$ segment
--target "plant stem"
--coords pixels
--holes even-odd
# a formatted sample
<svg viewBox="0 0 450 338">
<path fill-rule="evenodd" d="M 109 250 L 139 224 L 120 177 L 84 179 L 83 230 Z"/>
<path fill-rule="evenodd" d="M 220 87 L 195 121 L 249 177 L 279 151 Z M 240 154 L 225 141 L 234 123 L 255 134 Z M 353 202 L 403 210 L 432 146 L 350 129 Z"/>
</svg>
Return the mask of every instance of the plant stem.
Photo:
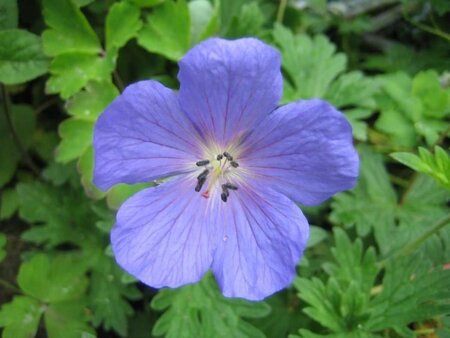
<svg viewBox="0 0 450 338">
<path fill-rule="evenodd" d="M 124 89 L 124 84 L 120 76 L 117 71 L 118 70 L 114 70 L 113 75 L 113 77 L 115 81 L 120 92 L 122 93 Z"/>
<path fill-rule="evenodd" d="M 22 292 L 21 290 L 12 284 L 2 279 L 0 279 L 0 285 L 2 285 L 11 290 L 15 293 L 21 294 Z"/>
<path fill-rule="evenodd" d="M 27 165 L 36 176 L 40 178 L 40 173 L 38 168 L 33 161 L 27 152 L 18 135 L 16 131 L 12 121 L 9 101 L 9 97 L 5 85 L 2 84 L 1 87 L 2 96 L 3 100 L 3 104 L 4 112 L 7 124 L 10 131 L 15 144 L 22 156 Z"/>
<path fill-rule="evenodd" d="M 401 249 L 398 254 L 404 256 L 409 254 L 416 250 L 421 244 L 434 234 L 438 232 L 443 228 L 450 223 L 450 213 L 449 213 L 438 221 L 432 226 L 431 226 L 429 230 L 424 233 L 414 241 Z"/>
<path fill-rule="evenodd" d="M 285 10 L 287 5 L 287 0 L 280 0 L 280 2 L 278 8 L 277 14 L 276 21 L 281 24 L 283 22 Z"/>
</svg>

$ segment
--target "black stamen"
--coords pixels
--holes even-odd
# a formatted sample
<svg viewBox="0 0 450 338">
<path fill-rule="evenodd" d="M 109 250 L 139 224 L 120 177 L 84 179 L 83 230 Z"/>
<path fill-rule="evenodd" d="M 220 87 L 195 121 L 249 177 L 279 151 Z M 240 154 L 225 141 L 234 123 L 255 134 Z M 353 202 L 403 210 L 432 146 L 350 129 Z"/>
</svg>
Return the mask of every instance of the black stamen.
<svg viewBox="0 0 450 338">
<path fill-rule="evenodd" d="M 228 198 L 227 194 L 223 192 L 221 195 L 221 198 L 223 202 L 227 202 L 227 198 Z"/>
<path fill-rule="evenodd" d="M 231 161 L 230 163 L 232 167 L 236 168 L 240 166 L 239 165 L 236 161 Z"/>
<path fill-rule="evenodd" d="M 227 160 L 232 161 L 233 159 L 233 158 L 229 153 L 225 151 L 223 154 Z"/>
<path fill-rule="evenodd" d="M 238 187 L 230 183 L 227 183 L 222 185 L 222 189 L 238 190 Z"/>
<path fill-rule="evenodd" d="M 198 192 L 200 191 L 202 187 L 206 180 L 206 177 L 201 177 L 203 178 L 199 178 L 198 181 L 198 182 L 195 188 L 195 191 Z"/>
<path fill-rule="evenodd" d="M 196 165 L 199 166 L 204 166 L 210 163 L 210 161 L 208 160 L 203 160 L 196 162 Z"/>
<path fill-rule="evenodd" d="M 223 157 L 223 156 L 224 155 L 220 154 L 218 155 L 217 155 L 216 159 L 220 161 Z"/>
<path fill-rule="evenodd" d="M 198 181 L 199 180 L 204 178 L 205 180 L 207 176 L 209 172 L 209 170 L 207 169 L 205 169 L 201 174 L 197 176 Z"/>
</svg>

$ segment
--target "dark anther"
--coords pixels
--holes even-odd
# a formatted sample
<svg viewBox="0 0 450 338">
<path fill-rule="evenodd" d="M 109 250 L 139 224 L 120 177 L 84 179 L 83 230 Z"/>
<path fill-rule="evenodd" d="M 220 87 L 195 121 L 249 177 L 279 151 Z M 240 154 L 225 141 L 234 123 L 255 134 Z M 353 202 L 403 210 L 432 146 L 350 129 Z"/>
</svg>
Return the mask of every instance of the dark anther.
<svg viewBox="0 0 450 338">
<path fill-rule="evenodd" d="M 196 162 L 196 165 L 199 166 L 204 166 L 210 163 L 210 161 L 208 160 L 203 160 Z"/>
<path fill-rule="evenodd" d="M 223 155 L 227 160 L 232 161 L 233 159 L 233 158 L 229 153 L 225 151 L 223 154 Z"/>
<path fill-rule="evenodd" d="M 223 190 L 228 189 L 233 190 L 237 190 L 238 188 L 238 187 L 230 183 L 225 183 L 227 184 L 223 184 L 222 187 Z"/>
<path fill-rule="evenodd" d="M 223 202 L 227 202 L 227 198 L 228 198 L 227 194 L 224 192 L 221 193 L 221 198 Z"/>
<path fill-rule="evenodd" d="M 218 155 L 217 155 L 216 159 L 220 161 L 223 157 L 223 156 L 224 155 L 220 154 Z"/>
<path fill-rule="evenodd" d="M 198 192 L 200 191 L 202 187 L 206 180 L 206 176 L 201 178 L 200 179 L 199 177 L 198 182 L 195 188 L 195 191 Z"/>
<path fill-rule="evenodd" d="M 199 180 L 204 178 L 205 180 L 207 176 L 209 172 L 209 170 L 207 169 L 205 169 L 201 174 L 197 176 L 198 181 Z"/>
<path fill-rule="evenodd" d="M 235 161 L 231 161 L 230 163 L 232 167 L 236 168 L 240 165 Z"/>
</svg>

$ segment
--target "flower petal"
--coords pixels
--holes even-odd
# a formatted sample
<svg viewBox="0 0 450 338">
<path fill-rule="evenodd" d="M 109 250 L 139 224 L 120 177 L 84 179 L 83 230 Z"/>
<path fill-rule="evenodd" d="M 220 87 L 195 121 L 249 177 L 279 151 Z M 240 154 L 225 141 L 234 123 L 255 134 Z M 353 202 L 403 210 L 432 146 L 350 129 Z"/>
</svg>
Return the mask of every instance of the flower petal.
<svg viewBox="0 0 450 338">
<path fill-rule="evenodd" d="M 327 102 L 317 99 L 300 101 L 281 107 L 267 117 L 244 142 L 243 158 L 238 160 L 242 166 L 246 166 L 255 178 L 284 194 L 296 201 L 306 205 L 312 205 L 320 203 L 336 193 L 353 187 L 356 182 L 359 168 L 359 159 L 352 142 L 352 133 L 350 125 L 343 115 Z"/>
<path fill-rule="evenodd" d="M 180 83 L 180 89 L 179 98 L 182 109 L 187 113 L 207 141 L 212 138 L 221 145 L 225 146 L 233 139 L 246 131 L 260 121 L 275 108 L 282 94 L 282 78 L 280 70 L 280 56 L 277 50 L 253 38 L 247 38 L 230 41 L 218 38 L 211 38 L 201 43 L 188 52 L 180 62 L 180 70 L 178 76 Z"/>
<path fill-rule="evenodd" d="M 207 201 L 198 193 L 194 192 L 195 180 L 184 175 L 157 187 L 143 190 L 126 201 L 119 209 L 116 220 L 116 224 L 111 233 L 111 240 L 113 252 L 118 263 L 122 268 L 146 284 L 153 287 L 177 287 L 181 285 L 198 281 L 209 268 L 212 261 L 212 254 L 217 242 L 218 231 L 215 225 L 218 214 L 209 212 L 215 208 L 210 203 L 219 203 L 219 201 Z"/>
<path fill-rule="evenodd" d="M 94 183 L 100 188 L 105 190 L 117 183 L 134 183 L 150 181 L 162 177 L 186 171 L 201 155 L 200 149 L 196 140 L 197 135 L 192 124 L 180 109 L 177 97 L 173 91 L 154 81 L 141 81 L 127 87 L 123 93 L 111 103 L 97 121 L 94 132 L 95 167 L 94 172 Z"/>
<path fill-rule="evenodd" d="M 285 287 L 291 283 L 296 273 L 295 267 L 303 253 L 309 234 L 309 228 L 308 223 L 301 211 L 291 200 L 269 188 L 252 185 L 239 187 L 239 190 L 231 192 L 227 203 L 222 203 L 221 214 L 222 224 L 219 228 L 222 232 L 222 239 L 214 256 L 213 271 L 224 295 L 230 297 L 238 297 L 253 300 L 260 300 Z"/>
</svg>

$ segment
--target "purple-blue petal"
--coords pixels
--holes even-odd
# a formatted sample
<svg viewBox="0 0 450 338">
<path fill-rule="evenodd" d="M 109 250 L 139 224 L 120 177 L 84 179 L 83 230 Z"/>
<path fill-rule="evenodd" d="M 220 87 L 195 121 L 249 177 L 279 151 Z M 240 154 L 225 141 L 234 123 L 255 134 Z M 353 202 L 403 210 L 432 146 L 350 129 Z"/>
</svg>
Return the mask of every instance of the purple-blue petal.
<svg viewBox="0 0 450 338">
<path fill-rule="evenodd" d="M 271 189 L 260 185 L 244 185 L 236 191 L 230 193 L 229 200 L 221 205 L 220 223 L 221 239 L 214 256 L 213 267 L 213 272 L 224 295 L 228 297 L 237 297 L 252 300 L 260 300 L 289 285 L 292 281 L 296 274 L 295 267 L 302 255 L 309 235 L 309 228 L 308 223 L 301 211 L 291 200 Z"/>
<path fill-rule="evenodd" d="M 267 117 L 244 142 L 244 154 L 240 160 L 241 164 L 249 170 L 254 178 L 296 201 L 306 205 L 312 205 L 320 203 L 338 192 L 352 188 L 356 182 L 359 168 L 359 159 L 353 144 L 351 126 L 344 116 L 327 102 L 317 99 L 311 99 L 289 104 L 278 109 Z"/>
<path fill-rule="evenodd" d="M 196 183 L 195 178 L 183 175 L 157 187 L 143 190 L 126 201 L 121 207 L 118 212 L 115 225 L 111 233 L 111 242 L 116 261 L 126 271 L 148 285 L 156 288 L 165 287 L 175 287 L 198 281 L 209 268 L 213 259 L 213 254 L 217 241 L 218 231 L 215 218 L 221 216 L 216 213 L 210 213 L 212 206 L 199 194 L 193 190 Z"/>
<path fill-rule="evenodd" d="M 179 98 L 181 106 L 206 140 L 214 139 L 216 143 L 223 146 L 252 128 L 275 108 L 282 94 L 282 78 L 280 70 L 280 56 L 277 50 L 254 38 L 245 38 L 231 41 L 218 38 L 211 38 L 201 43 L 189 51 L 180 62 L 180 70 L 178 76 L 180 83 L 180 89 Z"/>
<path fill-rule="evenodd" d="M 198 136 L 192 124 L 180 109 L 177 96 L 173 91 L 154 81 L 141 81 L 127 87 L 123 93 L 110 104 L 97 121 L 94 132 L 94 148 L 95 154 L 94 183 L 100 188 L 105 190 L 118 183 L 131 183 L 147 182 L 162 177 L 184 172 L 202 155 L 199 146 Z"/>
</svg>

